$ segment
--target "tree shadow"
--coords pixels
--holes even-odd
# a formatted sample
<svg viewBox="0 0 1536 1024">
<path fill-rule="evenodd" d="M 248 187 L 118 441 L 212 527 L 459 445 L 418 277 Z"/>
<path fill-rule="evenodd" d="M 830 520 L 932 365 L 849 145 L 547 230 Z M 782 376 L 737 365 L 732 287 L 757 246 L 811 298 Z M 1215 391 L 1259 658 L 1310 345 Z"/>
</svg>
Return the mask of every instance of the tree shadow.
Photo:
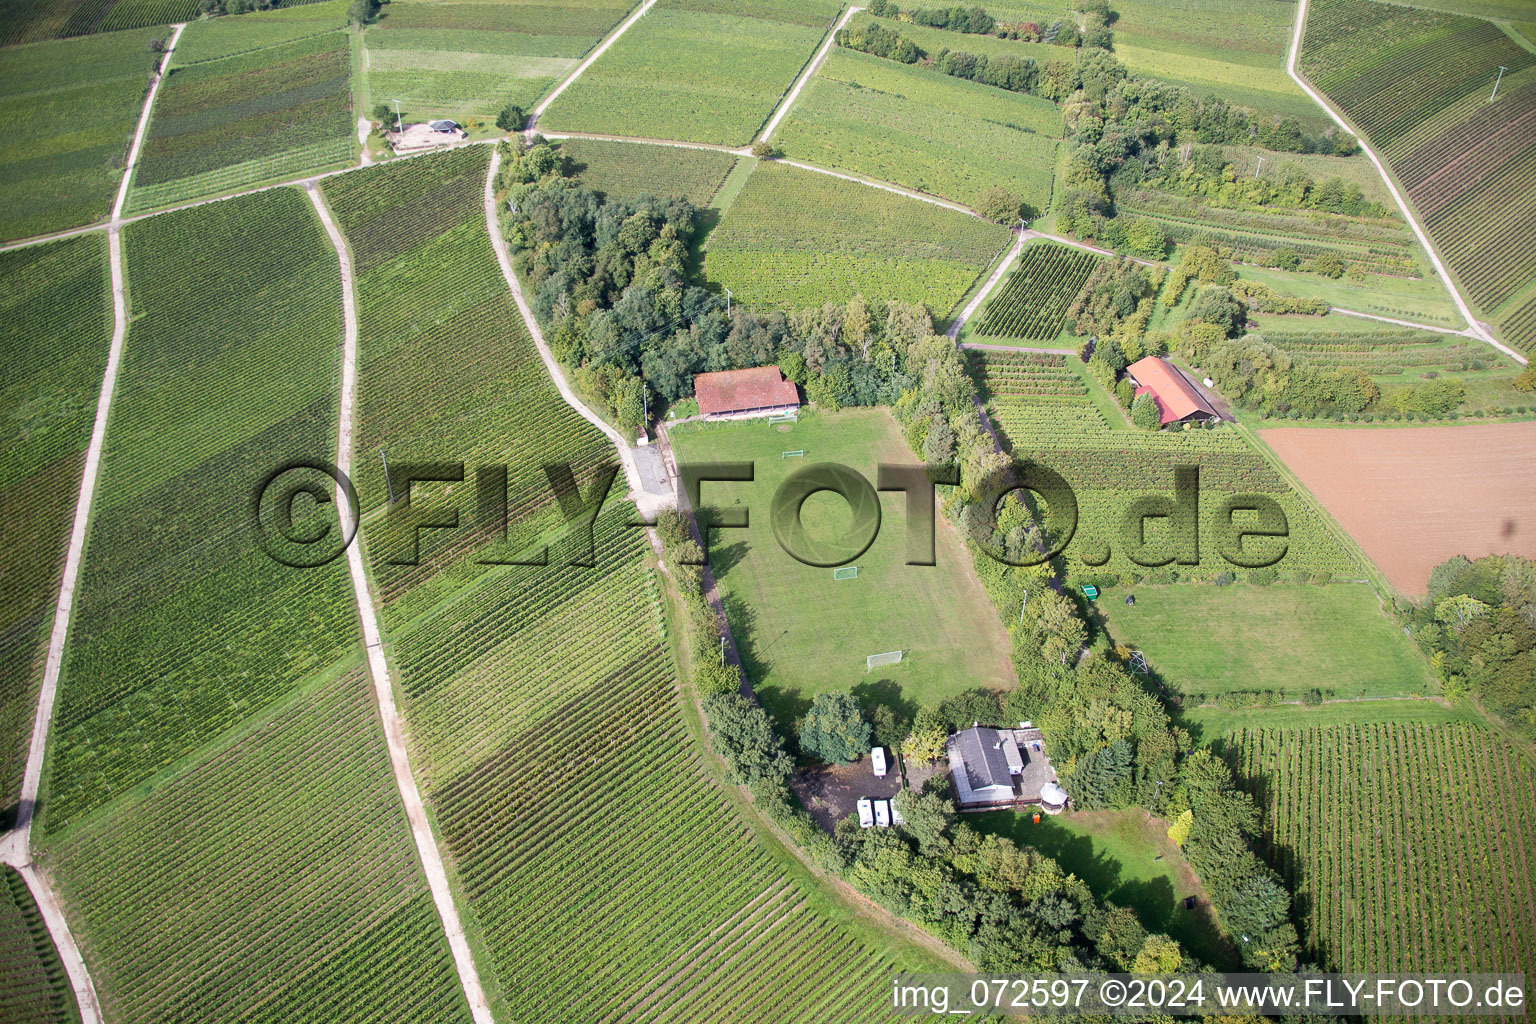
<svg viewBox="0 0 1536 1024">
<path fill-rule="evenodd" d="M 725 575 L 733 568 L 741 563 L 749 552 L 749 547 L 745 540 L 727 544 L 721 544 L 716 541 L 708 555 L 708 561 L 717 579 Z"/>
<path fill-rule="evenodd" d="M 867 712 L 875 706 L 885 706 L 900 720 L 910 722 L 916 715 L 920 706 L 916 700 L 904 696 L 901 685 L 892 679 L 878 679 L 870 681 L 862 681 L 851 687 L 851 693 L 855 699 Z"/>
</svg>

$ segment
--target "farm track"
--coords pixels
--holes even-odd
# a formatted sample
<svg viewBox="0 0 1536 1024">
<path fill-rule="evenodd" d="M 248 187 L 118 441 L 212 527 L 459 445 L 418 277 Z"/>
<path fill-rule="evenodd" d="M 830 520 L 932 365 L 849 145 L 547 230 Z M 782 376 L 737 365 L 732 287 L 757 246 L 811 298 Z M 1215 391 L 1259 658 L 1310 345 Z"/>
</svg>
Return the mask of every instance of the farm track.
<svg viewBox="0 0 1536 1024">
<path fill-rule="evenodd" d="M 396 785 L 407 815 L 416 849 L 452 955 L 475 1024 L 494 1024 L 492 1015 L 450 890 L 444 865 L 414 778 L 383 651 L 381 633 L 359 543 L 347 545 L 347 561 L 363 632 L 370 675 L 373 681 Z M 358 320 L 351 256 L 345 239 L 314 183 L 304 188 L 338 256 L 342 290 L 344 330 L 336 463 L 342 474 L 350 474 L 357 374 Z M 338 484 L 336 500 L 344 535 L 357 529 L 344 493 Z"/>
<path fill-rule="evenodd" d="M 1338 108 L 1303 77 L 1297 68 L 1307 17 L 1309 0 L 1299 0 L 1286 59 L 1286 72 L 1329 116 L 1339 127 L 1355 136 L 1365 154 L 1376 168 L 1391 195 L 1429 258 L 1446 289 L 1468 325 L 1467 334 L 1496 348 L 1522 365 L 1528 365 L 1527 358 L 1494 338 L 1491 332 L 1477 320 L 1440 257 L 1423 225 L 1395 184 L 1385 165 L 1364 135 L 1352 128 Z"/>
<path fill-rule="evenodd" d="M 108 224 L 99 226 L 107 230 L 113 313 L 113 331 L 82 476 L 81 485 L 63 571 L 14 828 L 0 843 L 0 860 L 17 868 L 31 891 L 68 976 L 83 1024 L 98 1024 L 102 1019 L 94 984 L 53 889 L 31 862 L 30 835 L 62 666 L 62 660 L 107 427 L 109 409 L 122 356 L 128 321 L 126 284 L 120 238 L 121 213 L 147 129 L 153 104 L 185 25 L 176 24 L 147 91 Z"/>
<path fill-rule="evenodd" d="M 758 137 L 761 141 L 768 141 L 805 86 L 816 74 L 833 47 L 837 32 L 846 26 L 849 20 L 857 13 L 866 8 L 854 5 L 847 8 L 841 17 L 832 27 L 821 46 L 774 111 Z"/>
<path fill-rule="evenodd" d="M 580 63 L 533 108 L 524 128 L 525 133 L 533 131 L 538 119 L 551 103 L 577 79 L 641 17 L 655 5 L 658 0 L 645 0 L 642 4 L 628 15 L 608 36 L 596 45 Z"/>
<path fill-rule="evenodd" d="M 1026 232 L 1016 232 L 1016 239 L 1009 251 L 991 276 L 977 293 L 962 309 L 952 322 L 946 335 L 953 340 L 957 338 L 964 324 L 977 310 L 994 289 L 1000 284 L 1009 269 L 1018 259 L 1028 236 Z"/>
</svg>

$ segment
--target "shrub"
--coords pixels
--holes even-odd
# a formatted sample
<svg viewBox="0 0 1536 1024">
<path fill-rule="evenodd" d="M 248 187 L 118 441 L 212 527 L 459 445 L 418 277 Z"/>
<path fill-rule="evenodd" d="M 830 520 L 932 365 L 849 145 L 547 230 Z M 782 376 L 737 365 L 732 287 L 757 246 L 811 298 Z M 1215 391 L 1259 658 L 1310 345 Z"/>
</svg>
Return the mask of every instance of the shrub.
<svg viewBox="0 0 1536 1024">
<path fill-rule="evenodd" d="M 800 723 L 798 734 L 802 751 L 818 756 L 829 762 L 852 763 L 868 752 L 870 746 L 871 726 L 864 719 L 857 703 L 848 691 L 835 691 L 817 695 Z"/>
<path fill-rule="evenodd" d="M 1250 583 L 1259 586 L 1270 586 L 1278 580 L 1278 572 L 1270 566 L 1252 570 L 1247 574 L 1247 578 Z"/>
</svg>

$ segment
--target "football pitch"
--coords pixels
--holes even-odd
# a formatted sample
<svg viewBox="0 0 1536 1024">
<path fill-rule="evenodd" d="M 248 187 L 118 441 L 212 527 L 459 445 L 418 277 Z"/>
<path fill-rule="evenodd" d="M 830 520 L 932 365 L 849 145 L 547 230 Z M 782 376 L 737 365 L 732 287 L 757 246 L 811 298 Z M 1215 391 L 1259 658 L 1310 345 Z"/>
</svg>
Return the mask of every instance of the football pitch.
<svg viewBox="0 0 1536 1024">
<path fill-rule="evenodd" d="M 679 463 L 752 461 L 756 478 L 750 483 L 703 483 L 702 504 L 723 510 L 746 509 L 748 528 L 714 530 L 710 554 L 746 670 L 763 705 L 786 730 L 819 692 L 845 689 L 886 704 L 899 703 L 907 712 L 976 686 L 997 690 L 1014 686 L 1007 635 L 971 570 L 969 557 L 952 526 L 937 514 L 934 567 L 906 565 L 906 499 L 901 492 L 882 492 L 880 530 L 873 544 L 855 560 L 857 578 L 834 580 L 834 569 L 804 565 L 789 555 L 776 540 L 769 516 L 774 494 L 787 477 L 813 463 L 837 462 L 856 470 L 874 485 L 880 462 L 913 465 L 921 461 L 907 449 L 889 412 L 881 408 L 805 416 L 796 424 L 769 424 L 766 420 L 682 425 L 669 433 Z M 811 539 L 832 539 L 852 521 L 847 502 L 827 491 L 806 499 L 801 518 Z M 866 655 L 902 650 L 902 662 L 866 671 Z M 785 451 L 803 451 L 805 455 L 784 457 Z"/>
</svg>

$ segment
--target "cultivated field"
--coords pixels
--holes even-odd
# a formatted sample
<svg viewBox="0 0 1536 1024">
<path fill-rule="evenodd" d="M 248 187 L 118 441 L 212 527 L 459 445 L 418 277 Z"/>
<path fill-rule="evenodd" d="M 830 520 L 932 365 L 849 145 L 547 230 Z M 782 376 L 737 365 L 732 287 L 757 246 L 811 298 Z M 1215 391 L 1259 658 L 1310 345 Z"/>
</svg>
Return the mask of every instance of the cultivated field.
<svg viewBox="0 0 1536 1024">
<path fill-rule="evenodd" d="M 346 570 L 340 563 L 302 571 L 278 564 L 256 545 L 247 508 L 263 477 L 293 459 L 329 458 L 335 449 L 341 313 L 338 262 L 309 204 L 297 189 L 282 189 L 134 223 L 122 233 L 133 318 L 118 378 L 59 689 L 41 820 L 51 834 L 115 798 L 325 670 L 355 643 L 356 621 Z"/>
<path fill-rule="evenodd" d="M 1147 433 L 1131 430 L 1115 409 L 1099 409 L 1089 397 L 999 391 L 990 397 L 987 413 L 1011 450 L 1061 473 L 1075 491 L 1079 516 L 1075 535 L 1066 552 L 1069 574 L 1146 576 L 1154 582 L 1169 573 L 1180 579 L 1208 580 L 1223 572 L 1241 575 L 1245 571 L 1226 562 L 1215 548 L 1219 503 L 1229 495 L 1261 493 L 1278 501 L 1287 518 L 1289 534 L 1284 555 L 1272 567 L 1281 572 L 1355 579 L 1362 571 L 1357 561 L 1330 531 L 1320 510 L 1305 496 L 1293 490 L 1233 428 Z M 1193 566 L 1174 564 L 1151 568 L 1133 563 L 1128 557 L 1121 521 L 1131 502 L 1145 495 L 1173 495 L 1175 465 L 1200 466 L 1200 564 Z M 1146 560 L 1172 556 L 1171 537 L 1166 519 L 1146 520 Z M 1251 538 L 1243 543 L 1246 556 L 1271 556 L 1278 550 L 1271 539 Z M 1118 419 L 1113 428 L 1107 416 L 1113 411 Z"/>
<path fill-rule="evenodd" d="M 507 466 L 511 554 L 559 519 L 554 496 L 541 465 L 568 463 L 582 489 L 614 457 L 605 438 L 560 401 L 517 312 L 487 237 L 483 197 L 490 153 L 487 147 L 470 147 L 328 179 L 323 188 L 353 252 L 360 329 L 354 475 L 365 515 L 388 500 L 380 449 L 391 462 L 464 462 L 466 483 L 454 487 L 463 530 L 422 530 L 419 565 L 392 564 L 409 536 L 382 519 L 365 527 L 376 593 L 385 606 L 386 629 L 406 620 L 463 580 L 456 577 L 426 587 L 418 603 L 393 605 L 467 550 L 486 540 L 492 527 L 476 523 L 473 474 L 483 466 Z M 416 484 L 417 500 L 441 499 L 441 485 Z M 469 574 L 484 566 L 460 567 Z"/>
<path fill-rule="evenodd" d="M 774 140 L 792 157 L 906 186 L 974 206 L 986 188 L 1008 188 L 1037 211 L 1049 205 L 1057 139 L 1061 132 L 1061 116 L 1053 102 L 838 48 L 834 50 L 780 126 Z"/>
<path fill-rule="evenodd" d="M 570 139 L 559 142 L 560 152 L 570 163 L 577 179 L 583 186 L 616 198 L 644 195 L 685 198 L 700 208 L 708 206 L 738 159 L 723 152 L 587 139 Z"/>
<path fill-rule="evenodd" d="M 35 42 L 62 37 L 166 25 L 196 19 L 199 11 L 198 0 L 28 0 L 7 0 L 0 9 L 0 45 Z"/>
<path fill-rule="evenodd" d="M 1240 584 L 1225 588 L 1173 586 L 1115 589 L 1095 605 L 1113 640 L 1144 652 L 1148 665 L 1166 685 L 1194 704 L 1216 701 L 1223 693 L 1265 691 L 1277 694 L 1280 700 L 1297 700 L 1315 688 L 1331 698 L 1342 698 L 1428 694 L 1434 690 L 1422 657 L 1403 633 L 1381 610 L 1375 593 L 1365 584 L 1302 585 L 1278 584 L 1266 587 Z M 1125 605 L 1121 595 L 1134 592 L 1135 605 Z"/>
<path fill-rule="evenodd" d="M 0 564 L 0 788 L 0 824 L 9 825 L 31 735 L 43 657 L 52 626 L 62 568 L 111 333 L 105 240 L 97 236 L 84 236 L 57 243 L 0 254 L 0 406 L 0 421 L 8 426 L 0 438 L 0 516 L 7 554 Z"/>
<path fill-rule="evenodd" d="M 1490 317 L 1500 317 L 1502 304 L 1536 277 L 1536 195 L 1529 187 L 1536 164 L 1536 55 L 1489 22 L 1363 0 L 1319 0 L 1310 11 L 1301 62 L 1302 71 L 1376 144 L 1412 200 L 1441 253 L 1472 298 Z M 1500 65 L 1507 69 L 1497 102 L 1488 101 Z"/>
<path fill-rule="evenodd" d="M 344 28 L 347 23 L 347 0 L 323 0 L 235 16 L 193 21 L 183 32 L 176 46 L 174 64 L 179 67 L 236 55 L 316 36 Z"/>
<path fill-rule="evenodd" d="M 1280 294 L 1319 299 L 1339 308 L 1434 326 L 1459 329 L 1466 325 L 1444 287 L 1434 278 L 1404 277 L 1370 274 L 1361 282 L 1346 277 L 1334 279 L 1313 273 L 1290 272 L 1276 268 L 1243 265 L 1235 268 L 1239 277 L 1267 285 Z M 1344 329 L 1353 330 L 1358 326 L 1351 319 Z"/>
<path fill-rule="evenodd" d="M 9 143 L 0 159 L 0 238 L 13 239 L 96 222 L 108 216 L 143 100 L 145 80 L 157 56 L 146 52 L 146 41 L 164 36 L 163 32 L 128 31 L 75 40 L 51 42 L 5 49 L 0 57 L 0 127 Z"/>
<path fill-rule="evenodd" d="M 63 967 L 34 900 L 23 878 L 11 866 L 0 867 L 0 1019 L 26 1024 L 71 1024 L 80 1019 Z"/>
<path fill-rule="evenodd" d="M 1002 400 L 1031 396 L 1087 397 L 1088 384 L 1069 362 L 1070 354 L 1051 354 L 1031 352 L 1011 352 L 973 349 L 966 352 L 969 367 L 979 386 L 983 401 Z"/>
<path fill-rule="evenodd" d="M 230 56 L 183 66 L 177 61 L 158 95 L 129 198 L 130 213 L 237 189 L 269 179 L 296 178 L 307 172 L 351 162 L 355 144 L 347 33 L 331 31 Z M 265 37 L 262 22 L 249 23 L 255 44 Z M 225 34 L 215 41 L 221 49 L 239 45 Z M 186 29 L 195 42 L 197 25 Z"/>
<path fill-rule="evenodd" d="M 1227 742 L 1237 772 L 1249 780 L 1265 813 L 1271 857 L 1297 892 L 1297 915 L 1313 959 L 1331 971 L 1524 971 L 1528 978 L 1536 967 L 1536 775 L 1521 752 L 1479 725 L 1371 724 L 1286 730 L 1252 729 L 1228 735 Z"/>
<path fill-rule="evenodd" d="M 385 749 L 383 729 L 366 673 L 359 667 L 318 685 L 262 719 L 256 727 L 180 766 L 176 776 L 69 831 L 46 850 L 47 863 L 72 908 L 74 927 L 91 956 L 92 975 L 110 1020 L 236 1019 L 277 1023 L 302 1020 L 467 1022 L 470 1018 L 442 929 L 419 866 Z"/>
<path fill-rule="evenodd" d="M 759 164 L 706 244 L 705 272 L 711 282 L 731 288 L 736 300 L 750 306 L 796 309 L 863 295 L 867 299 L 894 299 L 924 303 L 939 317 L 945 316 L 1010 241 L 1006 228 L 964 214 L 851 182 L 773 162 Z"/>
<path fill-rule="evenodd" d="M 747 6 L 713 0 L 661 0 L 549 107 L 539 125 L 551 131 L 580 131 L 741 146 L 750 142 L 825 36 L 842 5 L 836 0 L 765 0 Z"/>
<path fill-rule="evenodd" d="M 858 578 L 834 581 L 832 569 L 804 565 L 783 551 L 774 537 L 769 514 L 773 495 L 786 476 L 810 463 L 840 462 L 875 480 L 877 462 L 913 463 L 896 425 L 885 410 L 847 410 L 808 418 L 783 430 L 761 420 L 720 426 L 681 427 L 669 432 L 679 461 L 753 461 L 757 467 L 755 483 L 706 484 L 702 497 L 706 506 L 749 509 L 749 529 L 716 531 L 710 558 L 724 593 L 734 636 L 758 696 L 786 732 L 816 694 L 888 678 L 899 688 L 903 699 L 929 705 L 972 686 L 1003 689 L 1014 685 L 1005 634 L 970 568 L 970 557 L 947 521 L 936 525 L 937 566 L 906 566 L 905 504 L 899 493 L 883 496 L 879 535 L 871 548 L 857 559 Z M 829 536 L 849 519 L 846 502 L 824 493 L 807 500 L 803 517 L 812 536 Z M 866 674 L 865 655 L 902 649 L 903 663 Z M 805 450 L 804 457 L 780 458 L 783 450 Z"/>
<path fill-rule="evenodd" d="M 1048 243 L 1026 246 L 1018 265 L 1002 288 L 987 301 L 976 333 L 984 336 L 1045 342 L 1056 339 L 1063 329 L 1070 306 L 1078 298 L 1100 258 L 1092 253 Z"/>
<path fill-rule="evenodd" d="M 1347 435 L 1329 429 L 1272 429 L 1260 434 L 1399 589 L 1408 594 L 1423 594 L 1431 568 L 1455 554 L 1478 557 L 1492 552 L 1536 556 L 1536 477 L 1524 470 L 1536 445 L 1536 422 L 1379 430 Z"/>
<path fill-rule="evenodd" d="M 385 6 L 365 35 L 367 83 L 374 103 L 399 101 L 408 118 L 494 116 L 509 102 L 528 108 L 575 65 L 635 4 L 630 0 L 584 0 L 556 5 L 521 3 L 461 3 L 432 0 L 398 0 Z"/>
</svg>

